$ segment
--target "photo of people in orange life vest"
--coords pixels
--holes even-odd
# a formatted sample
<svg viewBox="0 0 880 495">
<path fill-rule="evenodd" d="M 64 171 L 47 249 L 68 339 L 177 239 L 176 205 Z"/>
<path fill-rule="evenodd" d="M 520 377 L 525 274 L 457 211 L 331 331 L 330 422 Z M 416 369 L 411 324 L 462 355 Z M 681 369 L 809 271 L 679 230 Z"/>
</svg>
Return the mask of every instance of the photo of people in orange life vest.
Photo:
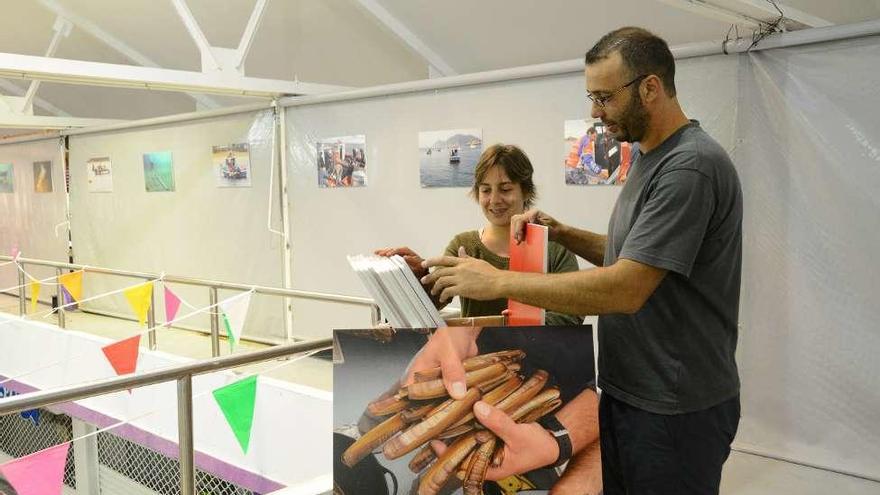
<svg viewBox="0 0 880 495">
<path fill-rule="evenodd" d="M 366 187 L 366 180 L 365 135 L 348 136 L 323 139 L 317 143 L 317 157 L 318 185 L 322 188 L 351 187 Z"/>
<path fill-rule="evenodd" d="M 568 120 L 564 122 L 565 146 L 565 182 L 570 185 L 621 185 L 625 182 L 633 159 L 638 151 L 638 143 L 619 142 L 606 132 L 603 124 L 598 121 Z"/>
</svg>

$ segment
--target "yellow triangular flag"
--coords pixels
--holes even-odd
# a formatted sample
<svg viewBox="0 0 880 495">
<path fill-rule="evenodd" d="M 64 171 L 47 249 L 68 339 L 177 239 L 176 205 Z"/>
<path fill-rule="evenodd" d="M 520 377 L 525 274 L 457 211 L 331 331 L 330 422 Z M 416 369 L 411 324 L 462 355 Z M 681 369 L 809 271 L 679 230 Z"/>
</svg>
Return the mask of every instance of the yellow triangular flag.
<svg viewBox="0 0 880 495">
<path fill-rule="evenodd" d="M 124 294 L 130 305 L 138 318 L 139 323 L 142 325 L 145 323 L 152 300 L 152 294 L 153 282 L 148 282 L 125 290 Z"/>
<path fill-rule="evenodd" d="M 31 295 L 31 306 L 30 313 L 34 313 L 37 305 L 38 299 L 40 293 L 41 285 L 38 281 L 34 280 L 30 281 Z"/>
<path fill-rule="evenodd" d="M 76 302 L 80 302 L 82 295 L 82 284 L 83 272 L 82 270 L 64 274 L 58 277 L 58 280 Z"/>
</svg>

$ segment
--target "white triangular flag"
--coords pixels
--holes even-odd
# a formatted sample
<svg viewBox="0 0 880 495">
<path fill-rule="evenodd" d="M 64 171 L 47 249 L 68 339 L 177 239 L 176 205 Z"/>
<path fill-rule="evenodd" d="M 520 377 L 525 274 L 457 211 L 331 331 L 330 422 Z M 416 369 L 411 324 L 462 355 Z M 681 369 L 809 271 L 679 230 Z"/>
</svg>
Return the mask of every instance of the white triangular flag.
<svg viewBox="0 0 880 495">
<path fill-rule="evenodd" d="M 247 315 L 251 298 L 252 292 L 248 292 L 242 295 L 236 296 L 219 303 L 223 323 L 226 329 L 227 338 L 230 343 L 230 349 L 234 348 L 234 344 L 239 340 Z"/>
</svg>

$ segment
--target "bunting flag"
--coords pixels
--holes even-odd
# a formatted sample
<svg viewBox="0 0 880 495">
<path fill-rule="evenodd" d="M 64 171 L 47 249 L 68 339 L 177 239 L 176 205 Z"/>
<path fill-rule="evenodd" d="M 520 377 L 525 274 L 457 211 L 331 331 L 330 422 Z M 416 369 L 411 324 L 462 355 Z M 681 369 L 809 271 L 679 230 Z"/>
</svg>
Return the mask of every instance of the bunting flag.
<svg viewBox="0 0 880 495">
<path fill-rule="evenodd" d="M 30 283 L 31 292 L 31 296 L 30 313 L 34 313 L 37 305 L 38 299 L 40 293 L 41 285 L 38 281 L 32 280 Z"/>
<path fill-rule="evenodd" d="M 18 495 L 61 495 L 63 481 L 64 469 L 70 444 L 66 443 L 20 458 L 15 459 L 0 466 L 0 472 L 16 491 Z"/>
<path fill-rule="evenodd" d="M 58 277 L 59 281 L 73 299 L 74 301 L 79 302 L 82 297 L 82 285 L 83 271 L 79 270 L 71 273 L 67 273 Z"/>
<path fill-rule="evenodd" d="M 153 282 L 149 282 L 126 289 L 123 293 L 135 314 L 138 318 L 139 324 L 144 325 L 146 321 L 147 315 L 151 305 L 152 297 Z"/>
<path fill-rule="evenodd" d="M 247 454 L 249 445 L 254 416 L 257 382 L 257 374 L 239 381 L 230 384 L 213 391 L 214 397 L 225 417 L 244 453 Z"/>
<path fill-rule="evenodd" d="M 175 319 L 182 300 L 180 300 L 166 285 L 164 288 L 165 311 L 166 319 L 166 325 Z"/>
<path fill-rule="evenodd" d="M 20 250 L 19 250 L 18 246 L 13 246 L 11 249 L 10 254 L 14 261 L 15 260 L 16 260 L 20 254 Z"/>
<path fill-rule="evenodd" d="M 20 415 L 23 419 L 32 421 L 35 427 L 40 425 L 40 409 L 32 409 L 25 411 L 21 412 Z"/>
<path fill-rule="evenodd" d="M 219 306 L 222 312 L 222 317 L 226 331 L 227 338 L 230 343 L 230 349 L 232 350 L 239 339 L 246 319 L 252 293 L 249 292 L 244 294 L 219 303 Z"/>
<path fill-rule="evenodd" d="M 139 346 L 141 335 L 139 334 L 132 337 L 115 342 L 103 347 L 102 350 L 108 360 L 118 375 L 123 375 L 135 372 L 139 353 Z"/>
</svg>

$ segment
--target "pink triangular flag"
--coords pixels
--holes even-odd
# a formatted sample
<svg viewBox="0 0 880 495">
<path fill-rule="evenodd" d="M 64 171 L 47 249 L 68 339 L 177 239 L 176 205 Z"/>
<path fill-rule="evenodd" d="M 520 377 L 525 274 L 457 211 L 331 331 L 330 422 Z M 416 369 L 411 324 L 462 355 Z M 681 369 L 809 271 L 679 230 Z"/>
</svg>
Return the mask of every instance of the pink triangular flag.
<svg viewBox="0 0 880 495">
<path fill-rule="evenodd" d="M 18 495 L 61 495 L 65 463 L 70 444 L 65 443 L 21 458 L 15 459 L 0 466 L 0 472 L 15 489 Z"/>
<path fill-rule="evenodd" d="M 166 320 L 166 325 L 170 322 L 174 320 L 178 311 L 181 301 L 167 286 L 164 289 L 165 308 Z"/>
<path fill-rule="evenodd" d="M 123 375 L 135 372 L 139 353 L 140 334 L 113 343 L 103 347 L 102 350 L 110 363 L 118 375 Z"/>
</svg>

